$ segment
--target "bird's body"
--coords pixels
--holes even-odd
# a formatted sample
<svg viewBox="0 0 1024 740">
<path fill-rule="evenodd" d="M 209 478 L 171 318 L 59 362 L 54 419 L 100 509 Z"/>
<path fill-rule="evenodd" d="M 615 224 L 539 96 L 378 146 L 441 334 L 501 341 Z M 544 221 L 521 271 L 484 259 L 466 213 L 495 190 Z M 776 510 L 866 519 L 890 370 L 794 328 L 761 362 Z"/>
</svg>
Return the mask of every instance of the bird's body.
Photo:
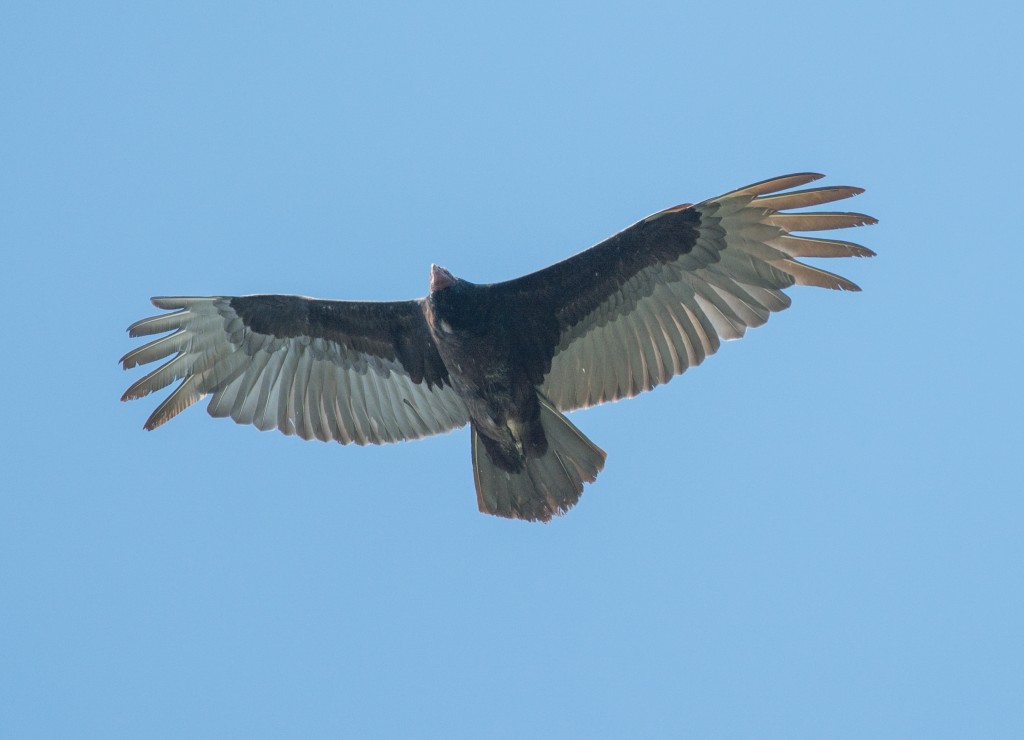
<svg viewBox="0 0 1024 740">
<path fill-rule="evenodd" d="M 522 470 L 522 456 L 526 449 L 537 451 L 544 446 L 544 438 L 539 429 L 539 406 L 536 389 L 524 371 L 521 354 L 515 350 L 512 329 L 508 323 L 493 320 L 487 307 L 480 305 L 487 294 L 478 286 L 461 280 L 451 286 L 431 294 L 424 305 L 427 321 L 439 353 L 448 370 L 455 390 L 466 404 L 470 423 L 505 452 L 507 467 Z"/>
<path fill-rule="evenodd" d="M 482 286 L 452 277 L 444 268 L 431 267 L 433 288 L 424 303 L 424 313 L 442 360 L 448 369 L 453 388 L 465 402 L 472 434 L 472 455 L 480 510 L 510 517 L 544 520 L 571 507 L 578 500 L 584 481 L 592 481 L 603 466 L 605 455 L 542 397 L 530 372 L 535 356 L 521 340 L 522 326 L 500 318 L 521 316 L 524 308 L 494 286 Z"/>
<path fill-rule="evenodd" d="M 178 311 L 135 322 L 129 331 L 134 336 L 174 331 L 127 354 L 121 361 L 126 368 L 176 354 L 174 358 L 134 384 L 123 398 L 138 398 L 182 378 L 182 383 L 154 412 L 145 426 L 153 429 L 207 394 L 213 394 L 209 413 L 307 438 L 364 444 L 416 438 L 470 424 L 475 481 L 480 510 L 497 515 L 542 521 L 571 507 L 604 466 L 605 454 L 564 417 L 564 412 L 636 394 L 668 380 L 717 350 L 720 338 L 734 339 L 790 304 L 782 290 L 796 283 L 856 291 L 850 281 L 796 261 L 796 257 L 870 256 L 871 251 L 849 242 L 794 236 L 789 232 L 861 226 L 875 220 L 857 213 L 785 213 L 781 210 L 830 202 L 862 192 L 857 188 L 835 187 L 779 192 L 815 180 L 821 175 L 801 174 L 772 179 L 692 206 L 680 206 L 656 213 L 592 248 L 538 272 L 502 283 L 477 286 L 433 265 L 428 296 L 420 300 L 382 303 L 315 300 L 294 296 L 159 298 L 153 304 Z"/>
</svg>

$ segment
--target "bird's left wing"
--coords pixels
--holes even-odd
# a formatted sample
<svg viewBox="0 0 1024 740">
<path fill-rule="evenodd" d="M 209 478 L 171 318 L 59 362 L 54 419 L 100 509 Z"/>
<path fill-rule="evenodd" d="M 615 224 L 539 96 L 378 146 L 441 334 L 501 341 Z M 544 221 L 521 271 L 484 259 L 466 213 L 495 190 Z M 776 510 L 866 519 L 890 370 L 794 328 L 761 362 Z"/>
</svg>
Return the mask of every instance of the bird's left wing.
<svg viewBox="0 0 1024 740">
<path fill-rule="evenodd" d="M 655 213 L 594 247 L 543 270 L 492 287 L 504 316 L 517 325 L 515 350 L 535 384 L 562 412 L 635 395 L 666 381 L 718 350 L 720 339 L 740 338 L 748 327 L 763 325 L 770 313 L 789 307 L 790 299 L 781 291 L 795 284 L 858 291 L 851 281 L 797 261 L 798 257 L 872 256 L 871 250 L 845 241 L 797 236 L 790 233 L 842 228 L 874 223 L 876 219 L 857 213 L 787 213 L 782 211 L 833 202 L 863 192 L 858 188 L 838 186 L 783 192 L 818 179 L 823 175 L 802 173 L 767 180 L 694 205 L 679 206 Z"/>
<path fill-rule="evenodd" d="M 174 311 L 138 321 L 128 328 L 131 337 L 173 332 L 127 353 L 121 360 L 124 369 L 174 356 L 134 384 L 125 393 L 121 400 L 137 399 L 181 379 L 180 385 L 157 407 L 144 426 L 152 430 L 210 393 L 209 414 L 264 429 L 275 429 L 307 439 L 376 444 L 437 434 L 466 424 L 468 411 L 454 390 L 426 324 L 419 301 L 389 302 L 325 301 L 296 296 L 254 295 L 239 297 L 165 297 L 152 299 L 156 307 Z"/>
</svg>

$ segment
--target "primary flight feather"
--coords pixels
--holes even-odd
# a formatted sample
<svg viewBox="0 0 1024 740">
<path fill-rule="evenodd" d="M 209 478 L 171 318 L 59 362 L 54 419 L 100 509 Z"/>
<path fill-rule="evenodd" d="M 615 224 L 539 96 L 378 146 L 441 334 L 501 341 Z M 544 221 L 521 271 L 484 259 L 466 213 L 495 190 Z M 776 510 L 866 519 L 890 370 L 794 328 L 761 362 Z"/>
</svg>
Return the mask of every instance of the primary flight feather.
<svg viewBox="0 0 1024 740">
<path fill-rule="evenodd" d="M 432 265 L 428 296 L 401 302 L 332 301 L 282 295 L 153 298 L 154 306 L 172 311 L 131 324 L 131 337 L 170 333 L 127 353 L 120 361 L 125 369 L 172 357 L 128 388 L 121 400 L 138 398 L 181 381 L 144 424 L 152 430 L 210 394 L 209 414 L 310 439 L 377 444 L 427 436 L 470 424 L 474 477 L 480 511 L 501 516 L 544 521 L 571 508 L 604 466 L 605 453 L 568 421 L 563 412 L 635 395 L 673 378 L 717 350 L 721 339 L 735 339 L 791 303 L 783 290 L 795 284 L 858 291 L 851 281 L 797 261 L 801 257 L 873 256 L 870 250 L 849 242 L 792 234 L 873 224 L 875 219 L 859 213 L 785 211 L 834 202 L 861 193 L 859 188 L 839 186 L 794 190 L 823 176 L 809 172 L 770 179 L 699 203 L 661 210 L 587 250 L 540 271 L 502 283 L 475 285 Z"/>
</svg>

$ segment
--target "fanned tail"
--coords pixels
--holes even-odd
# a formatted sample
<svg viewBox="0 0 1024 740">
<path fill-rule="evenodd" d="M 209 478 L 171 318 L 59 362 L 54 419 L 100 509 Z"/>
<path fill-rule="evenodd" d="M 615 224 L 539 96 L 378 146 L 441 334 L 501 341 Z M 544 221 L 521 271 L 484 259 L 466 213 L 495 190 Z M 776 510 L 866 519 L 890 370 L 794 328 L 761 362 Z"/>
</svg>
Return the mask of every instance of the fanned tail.
<svg viewBox="0 0 1024 740">
<path fill-rule="evenodd" d="M 585 482 L 593 482 L 604 465 L 606 454 L 581 432 L 544 397 L 540 395 L 540 420 L 547 442 L 546 452 L 540 456 L 526 458 L 524 468 L 518 473 L 509 472 L 495 464 L 476 428 L 472 429 L 472 456 L 479 511 L 503 517 L 546 522 L 554 516 L 563 514 L 578 502 Z"/>
</svg>

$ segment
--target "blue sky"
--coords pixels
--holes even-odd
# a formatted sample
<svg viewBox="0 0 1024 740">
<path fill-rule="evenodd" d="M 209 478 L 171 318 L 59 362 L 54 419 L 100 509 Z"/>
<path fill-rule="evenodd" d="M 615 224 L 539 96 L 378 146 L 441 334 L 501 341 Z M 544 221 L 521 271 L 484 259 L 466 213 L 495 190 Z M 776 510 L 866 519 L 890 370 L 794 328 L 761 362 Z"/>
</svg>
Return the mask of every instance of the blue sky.
<svg viewBox="0 0 1024 740">
<path fill-rule="evenodd" d="M 0 734 L 13 737 L 1022 737 L 1024 573 L 1018 322 L 1021 125 L 1019 18 L 998 3 L 528 4 L 93 4 L 8 2 L 0 12 L 0 181 L 6 361 L 0 364 L 7 412 L 0 517 Z M 854 235 L 880 256 L 830 266 L 863 286 L 860 295 L 795 289 L 793 307 L 669 385 L 637 399 L 573 414 L 572 420 L 610 454 L 606 469 L 567 518 L 534 526 L 477 514 L 466 432 L 372 449 L 310 443 L 209 418 L 198 406 L 152 434 L 140 428 L 156 401 L 117 402 L 133 378 L 114 362 L 132 346 L 124 327 L 151 312 L 150 295 L 282 292 L 333 298 L 396 299 L 424 295 L 431 261 L 479 283 L 506 279 L 560 260 L 658 209 L 801 169 L 868 189 L 853 205 L 881 222 Z"/>
</svg>

